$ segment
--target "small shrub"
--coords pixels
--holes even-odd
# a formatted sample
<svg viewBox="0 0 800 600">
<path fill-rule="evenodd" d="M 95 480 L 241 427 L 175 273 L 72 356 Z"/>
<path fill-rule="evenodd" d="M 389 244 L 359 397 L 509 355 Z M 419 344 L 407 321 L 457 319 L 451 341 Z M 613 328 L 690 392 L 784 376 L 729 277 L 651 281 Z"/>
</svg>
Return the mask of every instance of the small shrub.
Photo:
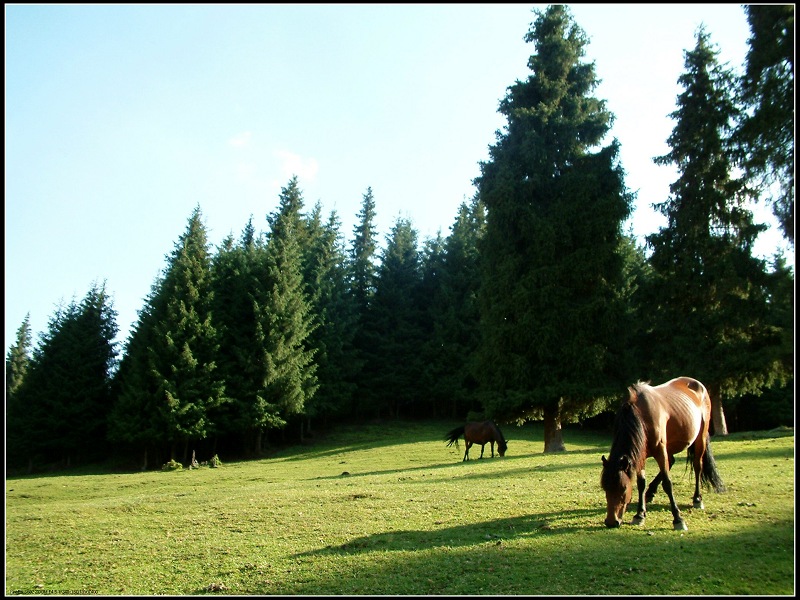
<svg viewBox="0 0 800 600">
<path fill-rule="evenodd" d="M 162 471 L 174 471 L 183 469 L 183 465 L 179 462 L 178 462 L 173 459 L 166 463 L 162 466 Z"/>
</svg>

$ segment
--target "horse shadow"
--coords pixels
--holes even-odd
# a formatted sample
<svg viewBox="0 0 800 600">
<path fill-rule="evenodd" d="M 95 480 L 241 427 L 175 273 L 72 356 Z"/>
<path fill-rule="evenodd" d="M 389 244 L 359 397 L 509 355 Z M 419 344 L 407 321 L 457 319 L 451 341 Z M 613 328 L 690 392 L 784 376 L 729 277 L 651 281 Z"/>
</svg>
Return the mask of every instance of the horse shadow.
<svg viewBox="0 0 800 600">
<path fill-rule="evenodd" d="M 338 545 L 330 545 L 317 549 L 294 554 L 295 557 L 352 554 L 375 551 L 415 551 L 445 547 L 462 547 L 473 546 L 477 543 L 485 543 L 489 545 L 501 545 L 504 541 L 539 535 L 558 535 L 578 531 L 585 531 L 587 527 L 571 525 L 571 521 L 599 515 L 597 509 L 577 509 L 565 511 L 559 511 L 498 519 L 479 523 L 473 523 L 432 530 L 401 530 L 376 533 L 354 538 Z M 598 518 L 597 530 L 605 529 L 601 518 Z"/>
</svg>

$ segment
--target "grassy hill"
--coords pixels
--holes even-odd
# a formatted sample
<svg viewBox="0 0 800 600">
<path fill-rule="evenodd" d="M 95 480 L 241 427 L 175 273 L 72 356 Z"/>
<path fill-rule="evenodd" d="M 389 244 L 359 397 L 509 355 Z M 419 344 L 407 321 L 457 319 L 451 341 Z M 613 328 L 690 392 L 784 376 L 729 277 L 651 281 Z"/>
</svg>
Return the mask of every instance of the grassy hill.
<svg viewBox="0 0 800 600">
<path fill-rule="evenodd" d="M 565 428 L 566 453 L 544 454 L 541 426 L 502 427 L 510 446 L 505 457 L 478 459 L 479 449 L 462 463 L 463 446 L 446 448 L 443 435 L 459 422 L 388 422 L 349 427 L 259 461 L 224 463 L 217 468 L 137 473 L 85 472 L 6 479 L 6 594 L 83 592 L 114 595 L 181 594 L 616 594 L 794 594 L 794 437 L 791 428 L 713 438 L 714 453 L 728 493 L 704 492 L 705 511 L 691 509 L 693 478 L 680 457 L 672 471 L 677 501 L 690 530 L 673 532 L 668 504 L 662 490 L 648 507 L 648 522 L 641 527 L 604 528 L 605 500 L 599 482 L 602 454 L 609 454 L 610 436 L 573 427 Z M 648 459 L 648 479 L 657 474 L 654 460 Z"/>
</svg>

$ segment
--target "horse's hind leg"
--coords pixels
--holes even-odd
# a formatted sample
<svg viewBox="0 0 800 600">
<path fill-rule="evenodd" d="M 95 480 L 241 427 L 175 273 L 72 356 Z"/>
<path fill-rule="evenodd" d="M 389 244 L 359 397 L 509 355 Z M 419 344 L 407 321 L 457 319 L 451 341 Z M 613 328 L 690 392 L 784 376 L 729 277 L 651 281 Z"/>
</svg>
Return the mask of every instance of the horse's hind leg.
<svg viewBox="0 0 800 600">
<path fill-rule="evenodd" d="M 469 455 L 469 450 L 472 445 L 472 442 L 469 442 L 465 440 L 465 453 L 462 462 L 465 461 L 469 460 L 468 453 Z"/>
<path fill-rule="evenodd" d="M 653 480 L 646 490 L 645 497 L 646 502 L 651 502 L 653 499 L 657 490 L 663 479 L 661 472 L 659 472 Z"/>
<path fill-rule="evenodd" d="M 695 488 L 693 498 L 693 508 L 700 509 L 704 509 L 704 505 L 701 492 L 700 485 L 702 470 L 702 459 L 705 452 L 705 443 L 696 444 L 693 459 L 693 465 L 695 477 Z"/>
<path fill-rule="evenodd" d="M 494 458 L 494 441 L 490 441 L 491 457 Z"/>
<path fill-rule="evenodd" d="M 479 458 L 483 458 L 485 446 L 485 442 L 484 444 L 481 444 L 481 453 Z"/>
</svg>

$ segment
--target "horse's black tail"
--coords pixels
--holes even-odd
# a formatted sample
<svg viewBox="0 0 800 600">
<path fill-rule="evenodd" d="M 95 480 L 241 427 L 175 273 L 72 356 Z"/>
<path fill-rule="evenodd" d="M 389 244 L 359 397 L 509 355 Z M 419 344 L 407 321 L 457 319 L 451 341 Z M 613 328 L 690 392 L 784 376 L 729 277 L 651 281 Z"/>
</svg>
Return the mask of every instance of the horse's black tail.
<svg viewBox="0 0 800 600">
<path fill-rule="evenodd" d="M 454 443 L 458 449 L 458 439 L 464 435 L 465 430 L 465 426 L 461 426 L 454 429 L 447 433 L 444 439 L 449 442 L 447 444 L 448 447 Z"/>
<path fill-rule="evenodd" d="M 705 485 L 713 487 L 714 491 L 720 493 L 726 491 L 726 487 L 718 470 L 711 448 L 711 444 L 710 439 L 706 441 L 706 447 L 702 462 L 701 483 Z M 690 445 L 688 449 L 687 461 L 692 462 L 694 455 L 694 445 Z"/>
</svg>

